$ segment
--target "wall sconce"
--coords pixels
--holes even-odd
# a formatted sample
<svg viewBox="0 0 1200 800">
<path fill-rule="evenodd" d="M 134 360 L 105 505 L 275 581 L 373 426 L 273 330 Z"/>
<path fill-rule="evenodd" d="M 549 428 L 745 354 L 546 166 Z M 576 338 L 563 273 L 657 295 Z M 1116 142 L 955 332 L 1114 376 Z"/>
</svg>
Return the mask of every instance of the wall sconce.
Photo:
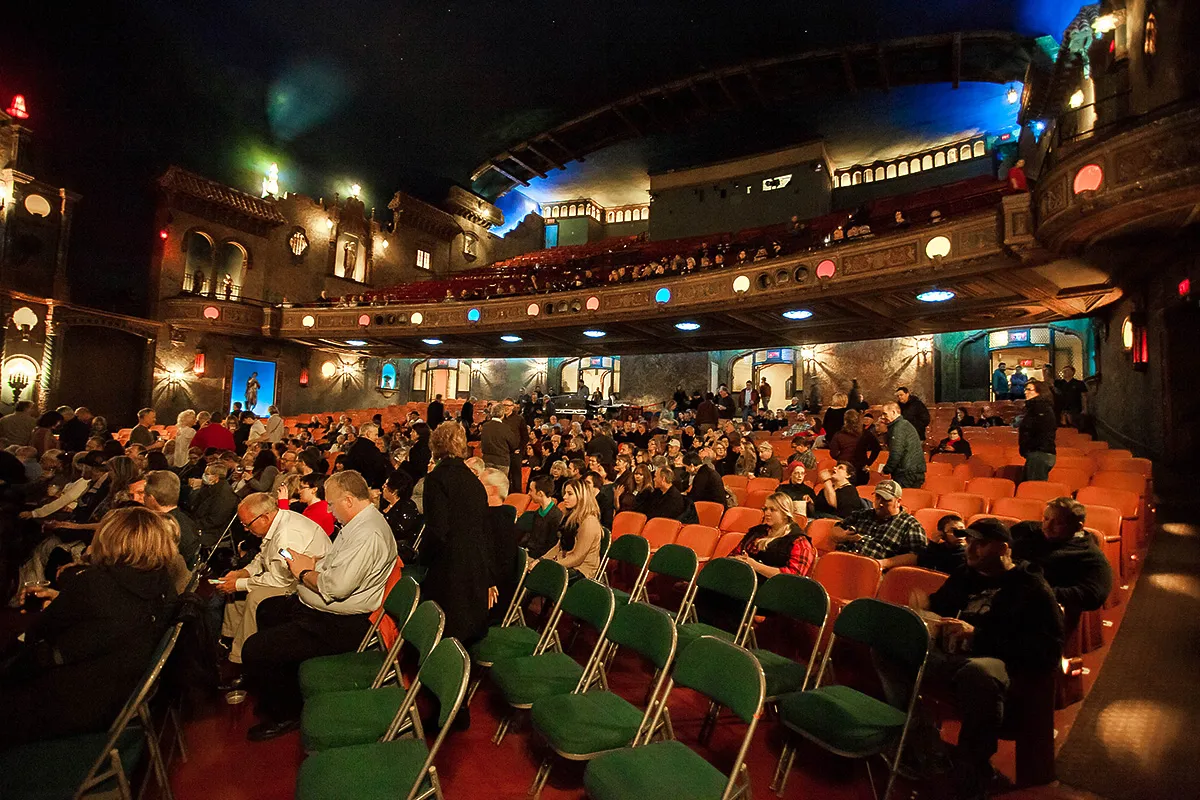
<svg viewBox="0 0 1200 800">
<path fill-rule="evenodd" d="M 918 365 L 924 365 L 929 363 L 933 350 L 933 342 L 932 337 L 919 337 L 917 340 L 917 361 Z"/>
<path fill-rule="evenodd" d="M 331 360 L 323 363 L 321 367 L 321 374 L 324 379 L 332 379 L 338 371 L 337 365 Z"/>
<path fill-rule="evenodd" d="M 192 372 L 198 377 L 205 375 L 206 365 L 206 354 L 202 349 L 197 348 L 194 358 Z"/>
<path fill-rule="evenodd" d="M 184 370 L 177 368 L 167 369 L 165 383 L 168 387 L 177 388 L 184 383 L 186 376 Z"/>
<path fill-rule="evenodd" d="M 1133 369 L 1137 371 L 1147 371 L 1149 362 L 1147 327 L 1147 316 L 1145 311 L 1136 311 L 1129 316 L 1132 328 L 1132 345 L 1131 352 Z"/>
<path fill-rule="evenodd" d="M 812 371 L 816 365 L 816 352 L 814 347 L 801 347 L 800 352 L 803 372 L 807 374 Z"/>
<path fill-rule="evenodd" d="M 27 306 L 23 306 L 17 309 L 12 318 L 20 333 L 22 341 L 29 341 L 29 335 L 32 329 L 37 326 L 39 319 L 36 313 Z"/>
<path fill-rule="evenodd" d="M 309 387 L 309 370 L 306 366 L 300 369 L 299 382 L 300 387 L 305 388 Z"/>
<path fill-rule="evenodd" d="M 38 373 L 38 366 L 33 360 L 25 356 L 12 356 L 5 361 L 3 368 L 4 382 L 13 393 L 12 405 L 15 405 L 27 388 L 36 381 Z"/>
</svg>

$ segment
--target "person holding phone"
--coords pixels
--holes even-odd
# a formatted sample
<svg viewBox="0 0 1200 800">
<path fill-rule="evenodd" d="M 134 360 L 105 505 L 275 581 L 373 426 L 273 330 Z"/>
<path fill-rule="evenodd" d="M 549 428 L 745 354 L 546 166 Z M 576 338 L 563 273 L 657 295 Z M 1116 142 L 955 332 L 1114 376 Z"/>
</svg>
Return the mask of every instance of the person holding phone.
<svg viewBox="0 0 1200 800">
<path fill-rule="evenodd" d="M 316 559 L 324 556 L 330 545 L 329 537 L 318 523 L 298 513 L 279 508 L 276 498 L 265 492 L 250 494 L 239 505 L 237 511 L 238 519 L 246 530 L 263 541 L 259 552 L 245 568 L 228 572 L 215 586 L 218 592 L 227 596 L 221 635 L 233 639 L 229 659 L 234 664 L 242 664 L 242 648 L 246 640 L 257 631 L 256 609 L 265 598 L 295 593 L 297 582 L 288 563 L 291 559 L 284 555 L 306 554 Z"/>
</svg>

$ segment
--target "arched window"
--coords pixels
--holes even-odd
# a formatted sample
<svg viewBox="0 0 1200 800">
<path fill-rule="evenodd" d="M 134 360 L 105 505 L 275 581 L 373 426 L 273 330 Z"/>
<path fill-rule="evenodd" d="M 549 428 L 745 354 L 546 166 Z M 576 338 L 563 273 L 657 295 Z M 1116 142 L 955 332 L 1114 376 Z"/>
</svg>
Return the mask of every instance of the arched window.
<svg viewBox="0 0 1200 800">
<path fill-rule="evenodd" d="M 213 241 L 206 233 L 194 229 L 185 234 L 183 245 L 185 256 L 185 271 L 182 290 L 197 293 L 211 293 L 212 289 L 211 282 L 214 250 Z"/>
<path fill-rule="evenodd" d="M 946 162 L 949 164 L 957 163 L 958 159 L 958 151 L 955 147 L 950 147 L 946 153 Z"/>
<path fill-rule="evenodd" d="M 874 179 L 878 181 L 884 180 L 885 176 L 885 171 L 882 166 L 875 168 L 874 173 Z"/>
<path fill-rule="evenodd" d="M 946 165 L 945 155 L 942 151 L 938 151 L 934 156 L 934 167 L 942 167 Z"/>
<path fill-rule="evenodd" d="M 568 209 L 567 216 L 572 217 L 577 216 L 577 207 L 575 204 L 571 204 Z"/>
<path fill-rule="evenodd" d="M 592 212 L 592 206 L 589 202 L 586 206 L 586 214 L 591 216 Z"/>
<path fill-rule="evenodd" d="M 985 144 L 983 140 L 975 141 L 972 148 L 973 152 L 973 155 L 977 157 L 985 155 Z"/>
<path fill-rule="evenodd" d="M 959 149 L 960 160 L 969 160 L 972 156 L 972 152 L 970 146 L 967 144 L 963 144 Z"/>
<path fill-rule="evenodd" d="M 895 164 L 889 164 L 886 169 L 886 178 L 891 179 L 897 177 L 897 169 Z"/>
<path fill-rule="evenodd" d="M 640 220 L 647 221 L 649 216 L 649 207 L 643 207 L 640 211 Z"/>
<path fill-rule="evenodd" d="M 606 211 L 606 222 L 610 223 L 614 223 L 614 216 L 615 216 L 613 211 Z"/>
<path fill-rule="evenodd" d="M 211 294 L 224 300 L 236 300 L 240 298 L 244 271 L 248 265 L 249 255 L 247 250 L 237 242 L 228 241 L 221 244 L 217 252 L 215 267 L 211 282 L 212 286 Z"/>
<path fill-rule="evenodd" d="M 922 170 L 927 170 L 933 168 L 933 159 L 931 155 L 927 154 L 922 157 L 921 162 Z"/>
<path fill-rule="evenodd" d="M 469 362 L 453 359 L 445 359 L 431 358 L 413 365 L 413 394 L 424 393 L 426 400 L 432 400 L 438 393 L 444 398 L 455 398 L 458 392 L 469 392 L 471 372 Z"/>
<path fill-rule="evenodd" d="M 897 174 L 899 178 L 900 177 L 907 176 L 909 173 L 909 166 L 907 161 L 901 161 L 898 166 Z"/>
<path fill-rule="evenodd" d="M 560 375 L 561 389 L 564 394 L 573 394 L 578 391 L 581 383 L 586 386 L 589 397 L 598 390 L 606 398 L 620 391 L 620 356 L 594 356 L 570 359 L 562 363 Z"/>
<path fill-rule="evenodd" d="M 853 185 L 859 185 L 862 181 L 862 173 L 859 171 L 855 171 L 852 177 L 852 181 Z"/>
<path fill-rule="evenodd" d="M 560 206 L 556 205 L 552 207 L 552 216 L 556 218 L 561 216 L 561 210 Z"/>
<path fill-rule="evenodd" d="M 397 373 L 395 364 L 391 362 L 385 362 L 381 369 L 379 387 L 380 389 L 393 390 L 397 388 Z"/>
<path fill-rule="evenodd" d="M 920 160 L 914 157 L 909 163 L 909 170 L 912 175 L 921 171 L 921 167 Z"/>
<path fill-rule="evenodd" d="M 874 181 L 874 172 L 870 169 L 865 169 L 863 176 L 864 183 L 870 183 Z"/>
</svg>

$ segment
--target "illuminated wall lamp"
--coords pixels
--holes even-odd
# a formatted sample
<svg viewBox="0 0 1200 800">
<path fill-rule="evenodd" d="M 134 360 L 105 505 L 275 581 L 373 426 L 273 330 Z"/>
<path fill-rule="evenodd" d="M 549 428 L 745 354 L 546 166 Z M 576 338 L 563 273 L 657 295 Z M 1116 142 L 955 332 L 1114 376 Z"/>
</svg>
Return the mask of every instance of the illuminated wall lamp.
<svg viewBox="0 0 1200 800">
<path fill-rule="evenodd" d="M 328 380 L 334 377 L 338 370 L 337 365 L 332 360 L 323 362 L 321 369 L 321 373 L 322 377 Z"/>
<path fill-rule="evenodd" d="M 27 306 L 23 306 L 14 312 L 12 319 L 20 334 L 22 341 L 29 341 L 29 335 L 32 329 L 37 326 L 39 319 L 36 313 Z"/>
<path fill-rule="evenodd" d="M 815 369 L 816 363 L 816 352 L 814 347 L 801 347 L 800 352 L 803 370 L 807 373 Z"/>
<path fill-rule="evenodd" d="M 916 342 L 917 350 L 917 359 L 918 365 L 927 365 L 931 359 L 933 348 L 933 341 L 932 337 L 919 337 Z"/>
<path fill-rule="evenodd" d="M 204 375 L 206 370 L 206 355 L 204 351 L 198 348 L 194 356 L 192 371 L 195 376 L 200 377 Z"/>
<path fill-rule="evenodd" d="M 1132 331 L 1132 345 L 1131 352 L 1133 369 L 1137 371 L 1147 371 L 1149 364 L 1147 325 L 1147 314 L 1143 310 L 1130 314 L 1130 320 Z"/>
<path fill-rule="evenodd" d="M 309 385 L 309 380 L 310 376 L 308 367 L 304 367 L 300 369 L 299 382 L 300 387 L 307 388 Z"/>
</svg>

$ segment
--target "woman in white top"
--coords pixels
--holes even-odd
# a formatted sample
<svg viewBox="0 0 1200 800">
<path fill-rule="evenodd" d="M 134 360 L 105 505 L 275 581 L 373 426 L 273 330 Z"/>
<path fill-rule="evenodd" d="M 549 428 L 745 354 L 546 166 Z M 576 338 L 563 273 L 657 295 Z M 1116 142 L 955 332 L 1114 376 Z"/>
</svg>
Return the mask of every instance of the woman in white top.
<svg viewBox="0 0 1200 800">
<path fill-rule="evenodd" d="M 556 561 L 568 569 L 569 579 L 573 580 L 579 577 L 595 578 L 599 567 L 602 532 L 597 501 L 594 493 L 581 480 L 570 480 L 563 488 L 563 498 L 558 507 L 566 514 L 562 527 L 559 543 L 546 552 L 543 558 Z"/>
<path fill-rule="evenodd" d="M 185 467 L 189 462 L 188 455 L 192 440 L 197 432 L 195 426 L 197 419 L 196 411 L 189 409 L 179 413 L 177 417 L 175 438 L 174 455 L 172 466 L 177 467 Z"/>
</svg>

